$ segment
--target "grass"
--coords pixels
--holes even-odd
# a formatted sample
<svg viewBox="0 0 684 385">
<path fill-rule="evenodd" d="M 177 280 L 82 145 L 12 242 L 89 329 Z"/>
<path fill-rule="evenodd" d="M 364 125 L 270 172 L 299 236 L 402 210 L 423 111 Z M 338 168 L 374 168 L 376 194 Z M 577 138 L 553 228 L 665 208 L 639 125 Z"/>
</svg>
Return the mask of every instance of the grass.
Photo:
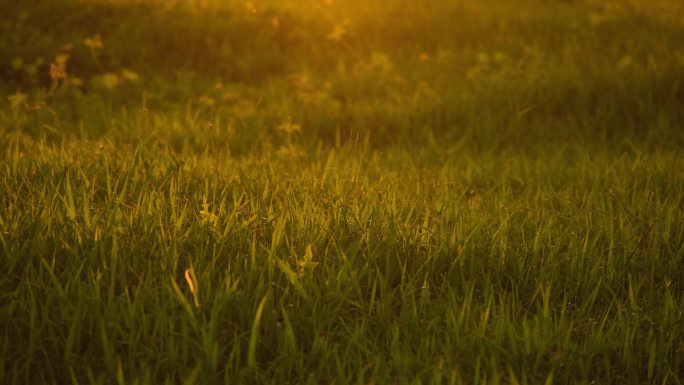
<svg viewBox="0 0 684 385">
<path fill-rule="evenodd" d="M 684 9 L 677 1 L 565 2 L 522 1 L 330 2 L 309 0 L 252 2 L 92 0 L 57 1 L 0 2 L 0 96 L 0 265 L 0 377 L 1 383 L 146 384 L 244 383 L 337 384 L 680 384 L 684 367 L 684 46 Z"/>
</svg>

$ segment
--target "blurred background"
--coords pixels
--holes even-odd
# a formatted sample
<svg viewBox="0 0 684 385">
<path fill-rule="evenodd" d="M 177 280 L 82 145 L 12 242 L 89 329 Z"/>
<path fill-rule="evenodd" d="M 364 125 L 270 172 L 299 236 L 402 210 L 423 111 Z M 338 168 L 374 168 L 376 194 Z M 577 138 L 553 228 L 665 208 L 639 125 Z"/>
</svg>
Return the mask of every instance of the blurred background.
<svg viewBox="0 0 684 385">
<path fill-rule="evenodd" d="M 296 143 L 301 149 L 353 141 L 371 146 L 431 144 L 446 147 L 465 139 L 474 148 L 554 146 L 572 141 L 588 145 L 620 145 L 625 142 L 682 146 L 681 123 L 684 119 L 684 7 L 680 1 L 650 0 L 599 1 L 583 0 L 390 1 L 332 0 L 194 0 L 28 0 L 0 2 L 0 88 L 3 130 L 36 137 L 58 138 L 68 135 L 91 138 L 126 137 L 136 130 L 154 132 L 177 149 L 219 146 L 237 154 L 268 146 Z"/>
</svg>

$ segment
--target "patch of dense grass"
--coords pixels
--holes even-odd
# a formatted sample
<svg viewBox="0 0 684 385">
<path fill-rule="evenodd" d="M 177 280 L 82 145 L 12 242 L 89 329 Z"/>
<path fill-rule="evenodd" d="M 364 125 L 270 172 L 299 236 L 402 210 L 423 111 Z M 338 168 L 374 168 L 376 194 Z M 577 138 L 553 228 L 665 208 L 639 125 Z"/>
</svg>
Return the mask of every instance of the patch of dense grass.
<svg viewBox="0 0 684 385">
<path fill-rule="evenodd" d="M 0 98 L 0 284 L 0 383 L 292 383 L 530 384 L 545 383 L 680 383 L 684 367 L 684 88 L 684 12 L 678 1 L 568 2 L 517 1 L 331 2 L 309 0 L 276 2 L 42 1 L 0 2 Z"/>
</svg>

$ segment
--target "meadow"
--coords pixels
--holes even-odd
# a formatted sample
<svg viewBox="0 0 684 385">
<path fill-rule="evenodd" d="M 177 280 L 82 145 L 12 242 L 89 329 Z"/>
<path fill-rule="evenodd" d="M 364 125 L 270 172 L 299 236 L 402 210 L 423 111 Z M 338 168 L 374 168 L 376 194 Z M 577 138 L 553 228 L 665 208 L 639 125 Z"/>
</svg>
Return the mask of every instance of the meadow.
<svg viewBox="0 0 684 385">
<path fill-rule="evenodd" d="M 345 0 L 25 0 L 0 2 L 0 384 L 683 384 L 684 378 L 684 3 L 674 0 Z"/>
</svg>

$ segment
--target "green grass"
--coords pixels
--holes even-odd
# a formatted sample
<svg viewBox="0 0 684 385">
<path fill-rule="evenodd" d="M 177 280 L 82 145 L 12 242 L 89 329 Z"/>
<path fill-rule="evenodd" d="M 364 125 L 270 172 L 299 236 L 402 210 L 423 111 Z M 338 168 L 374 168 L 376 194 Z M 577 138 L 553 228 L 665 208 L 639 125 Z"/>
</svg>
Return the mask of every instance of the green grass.
<svg viewBox="0 0 684 385">
<path fill-rule="evenodd" d="M 0 383 L 109 384 L 681 384 L 684 370 L 684 39 L 684 7 L 676 1 L 360 1 L 219 1 L 33 0 L 0 4 L 0 296 Z"/>
</svg>

